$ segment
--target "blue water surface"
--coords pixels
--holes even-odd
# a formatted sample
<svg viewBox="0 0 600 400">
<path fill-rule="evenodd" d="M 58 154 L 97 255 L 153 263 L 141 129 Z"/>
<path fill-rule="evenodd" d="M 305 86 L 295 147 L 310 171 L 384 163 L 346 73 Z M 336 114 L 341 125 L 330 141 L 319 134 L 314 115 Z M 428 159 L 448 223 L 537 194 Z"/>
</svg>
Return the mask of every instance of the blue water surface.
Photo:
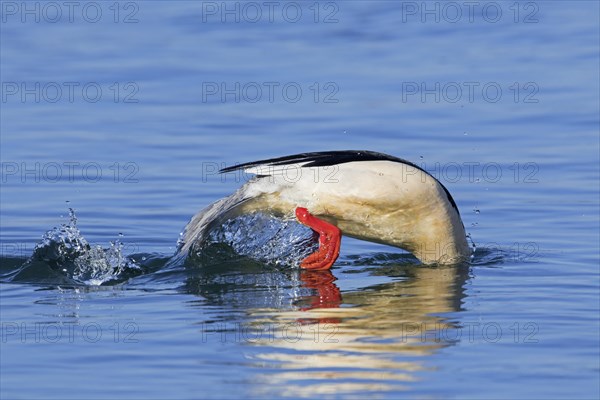
<svg viewBox="0 0 600 400">
<path fill-rule="evenodd" d="M 465 398 L 596 399 L 600 394 L 599 170 L 600 10 L 596 1 L 405 2 L 385 1 L 208 2 L 198 1 L 16 2 L 0 1 L 1 264 L 0 398 L 110 399 L 323 397 L 328 398 Z M 398 249 L 344 238 L 340 257 L 330 273 L 314 274 L 220 253 L 202 268 L 168 264 L 183 226 L 199 209 L 231 193 L 249 177 L 239 174 L 218 175 L 215 170 L 242 162 L 303 152 L 338 149 L 370 149 L 409 159 L 434 174 L 452 193 L 476 249 L 470 266 L 426 267 Z M 74 208 L 79 232 L 93 248 L 118 248 L 113 255 L 128 256 L 137 266 L 112 283 L 79 285 L 42 262 L 26 264 L 45 232 L 72 223 L 68 208 Z"/>
</svg>

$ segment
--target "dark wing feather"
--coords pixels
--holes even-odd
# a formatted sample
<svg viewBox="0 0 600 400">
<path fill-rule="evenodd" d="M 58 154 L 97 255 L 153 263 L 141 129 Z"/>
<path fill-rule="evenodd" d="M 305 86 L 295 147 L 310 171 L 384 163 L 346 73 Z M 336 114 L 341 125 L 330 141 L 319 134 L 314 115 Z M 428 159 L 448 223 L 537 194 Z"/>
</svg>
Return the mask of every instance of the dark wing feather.
<svg viewBox="0 0 600 400">
<path fill-rule="evenodd" d="M 422 168 L 406 160 L 381 153 L 370 151 L 365 151 L 347 150 L 345 151 L 338 151 L 316 152 L 304 153 L 276 158 L 255 161 L 237 165 L 221 169 L 220 172 L 224 173 L 247 168 L 255 167 L 261 165 L 285 165 L 299 163 L 306 163 L 304 167 L 313 167 L 328 166 L 350 162 L 363 161 L 370 161 L 383 160 L 403 163 L 409 165 L 425 172 Z"/>
</svg>

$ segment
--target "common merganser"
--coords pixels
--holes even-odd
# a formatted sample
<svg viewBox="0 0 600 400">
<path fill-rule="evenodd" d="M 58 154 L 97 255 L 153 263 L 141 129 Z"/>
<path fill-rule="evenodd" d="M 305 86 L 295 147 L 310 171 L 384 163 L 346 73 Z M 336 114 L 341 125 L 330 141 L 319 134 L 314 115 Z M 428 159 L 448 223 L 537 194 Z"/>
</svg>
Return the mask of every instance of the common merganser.
<svg viewBox="0 0 600 400">
<path fill-rule="evenodd" d="M 330 269 L 339 255 L 342 234 L 359 239 L 395 246 L 410 252 L 424 264 L 456 264 L 467 260 L 470 254 L 464 227 L 456 204 L 448 190 L 435 178 L 417 165 L 406 160 L 378 152 L 349 150 L 306 153 L 246 163 L 221 169 L 221 174 L 241 170 L 256 175 L 230 196 L 217 201 L 197 213 L 186 226 L 178 250 L 179 255 L 198 250 L 210 229 L 229 219 L 244 214 L 263 212 L 282 218 L 294 218 L 319 233 L 319 249 L 301 261 L 301 268 L 315 270 Z"/>
</svg>

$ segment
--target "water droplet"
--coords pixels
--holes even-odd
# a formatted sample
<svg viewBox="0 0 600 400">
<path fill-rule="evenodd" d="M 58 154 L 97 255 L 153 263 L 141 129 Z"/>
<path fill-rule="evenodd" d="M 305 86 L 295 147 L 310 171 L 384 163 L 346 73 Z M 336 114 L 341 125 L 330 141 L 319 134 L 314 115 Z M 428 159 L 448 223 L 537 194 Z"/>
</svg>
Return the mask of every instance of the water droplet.
<svg viewBox="0 0 600 400">
<path fill-rule="evenodd" d="M 346 134 L 347 132 L 347 130 L 344 130 L 343 133 Z"/>
<path fill-rule="evenodd" d="M 424 156 L 420 155 L 419 157 L 422 161 L 424 158 Z"/>
<path fill-rule="evenodd" d="M 476 213 L 474 214 L 480 214 L 480 210 L 478 209 L 474 209 L 472 210 Z"/>
<path fill-rule="evenodd" d="M 124 237 L 123 233 L 121 231 L 120 233 L 119 231 L 118 236 L 122 238 L 123 237 Z"/>
</svg>

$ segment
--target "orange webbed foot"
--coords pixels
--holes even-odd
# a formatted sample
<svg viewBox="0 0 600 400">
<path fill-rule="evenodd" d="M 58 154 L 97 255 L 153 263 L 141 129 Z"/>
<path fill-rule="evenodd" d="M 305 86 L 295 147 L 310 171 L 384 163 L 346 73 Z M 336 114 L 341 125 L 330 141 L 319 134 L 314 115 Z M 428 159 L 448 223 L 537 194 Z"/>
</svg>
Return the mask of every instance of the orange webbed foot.
<svg viewBox="0 0 600 400">
<path fill-rule="evenodd" d="M 319 249 L 304 259 L 301 263 L 302 268 L 313 270 L 326 270 L 330 268 L 339 256 L 341 241 L 341 232 L 339 228 L 312 215 L 306 208 L 300 207 L 295 209 L 298 221 L 316 231 L 319 235 Z"/>
</svg>

